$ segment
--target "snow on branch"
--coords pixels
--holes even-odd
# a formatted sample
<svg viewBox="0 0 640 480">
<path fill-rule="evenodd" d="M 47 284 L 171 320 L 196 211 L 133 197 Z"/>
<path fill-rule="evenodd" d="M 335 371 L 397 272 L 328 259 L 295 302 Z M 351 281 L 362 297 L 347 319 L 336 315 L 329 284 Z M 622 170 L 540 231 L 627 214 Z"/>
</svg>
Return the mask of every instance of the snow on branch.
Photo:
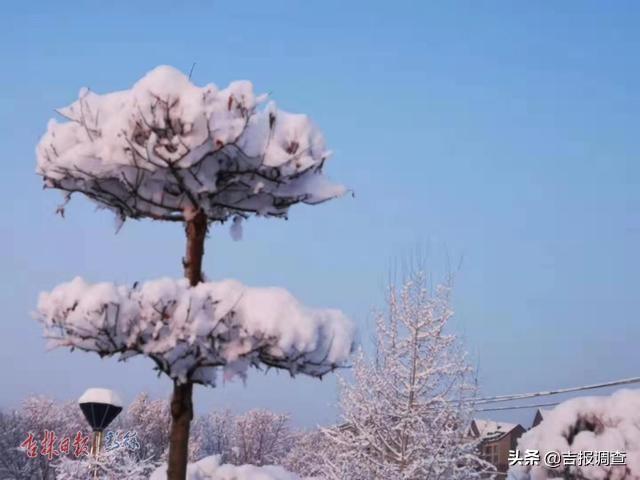
<svg viewBox="0 0 640 480">
<path fill-rule="evenodd" d="M 78 100 L 57 112 L 67 120 L 61 124 L 52 119 L 37 148 L 37 173 L 43 177 L 45 187 L 60 189 L 69 196 L 77 191 L 116 213 L 120 219 L 145 217 L 162 220 L 183 221 L 200 208 L 211 221 L 224 221 L 231 217 L 247 217 L 251 215 L 286 217 L 289 207 L 297 203 L 317 204 L 344 194 L 346 188 L 331 183 L 321 172 L 329 155 L 321 133 L 306 116 L 278 110 L 273 102 L 265 104 L 265 96 L 255 96 L 250 81 L 237 81 L 220 90 L 212 83 L 201 88 L 191 83 L 186 76 L 172 67 L 160 66 L 151 71 L 129 90 L 100 95 L 85 89 L 81 90 Z"/>
<path fill-rule="evenodd" d="M 509 470 L 509 478 L 516 480 L 541 480 L 549 478 L 573 478 L 587 480 L 631 480 L 640 478 L 640 389 L 621 389 L 608 396 L 579 397 L 567 400 L 550 410 L 545 411 L 542 422 L 522 435 L 517 444 L 518 452 L 537 451 L 543 460 L 549 452 L 555 452 L 563 457 L 557 463 L 549 466 L 544 462 L 531 466 L 524 465 L 520 462 Z"/>
<path fill-rule="evenodd" d="M 96 352 L 102 357 L 119 354 L 122 360 L 137 355 L 146 355 L 154 361 L 158 370 L 179 381 L 215 385 L 217 367 L 224 367 L 225 375 L 245 375 L 248 366 L 286 369 L 293 375 L 299 373 L 319 377 L 343 365 L 352 350 L 354 325 L 341 311 L 328 309 L 312 309 L 304 307 L 286 290 L 278 288 L 250 288 L 232 280 L 202 283 L 190 288 L 186 280 L 160 279 L 131 287 L 109 283 L 89 284 L 79 277 L 40 295 L 36 317 L 44 326 L 45 336 L 50 339 L 51 345 Z"/>
</svg>

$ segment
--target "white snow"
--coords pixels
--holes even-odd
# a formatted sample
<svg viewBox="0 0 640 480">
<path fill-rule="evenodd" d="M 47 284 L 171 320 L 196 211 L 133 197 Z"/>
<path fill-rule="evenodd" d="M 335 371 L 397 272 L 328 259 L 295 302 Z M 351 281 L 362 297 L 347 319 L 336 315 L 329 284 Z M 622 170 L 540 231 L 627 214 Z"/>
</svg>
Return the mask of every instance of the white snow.
<svg viewBox="0 0 640 480">
<path fill-rule="evenodd" d="M 601 466 L 569 467 L 574 475 L 579 474 L 581 478 L 597 480 L 606 479 L 610 480 L 633 479 L 640 478 L 640 390 L 622 389 L 609 396 L 576 398 L 564 402 L 552 409 L 545 412 L 544 419 L 539 425 L 525 433 L 519 440 L 518 447 L 521 451 L 528 449 L 539 450 L 542 458 L 546 452 L 553 451 L 563 453 L 568 452 L 593 451 L 626 452 L 626 466 Z M 514 477 L 521 480 L 530 479 L 540 480 L 553 477 L 555 472 L 539 466 L 531 468 L 521 466 L 510 469 Z"/>
<path fill-rule="evenodd" d="M 191 288 L 185 279 L 176 280 L 167 278 L 146 282 L 134 288 L 110 283 L 89 284 L 79 277 L 40 295 L 36 316 L 44 324 L 45 334 L 53 346 L 62 346 L 96 352 L 103 356 L 120 354 L 122 359 L 141 354 L 151 357 L 159 369 L 174 379 L 214 385 L 216 368 L 224 366 L 225 376 L 244 375 L 249 366 L 267 366 L 286 369 L 293 374 L 302 373 L 314 376 L 321 376 L 344 363 L 353 349 L 354 324 L 339 310 L 306 308 L 287 291 L 280 288 L 249 288 L 234 280 L 201 283 Z"/>
<path fill-rule="evenodd" d="M 101 95 L 84 89 L 72 104 L 59 110 L 65 121 L 51 120 L 37 148 L 37 173 L 43 177 L 45 186 L 71 193 L 80 192 L 124 218 L 150 217 L 159 219 L 184 220 L 190 211 L 202 209 L 212 221 L 222 221 L 238 215 L 286 216 L 289 206 L 298 203 L 316 204 L 343 194 L 346 188 L 330 183 L 321 171 L 330 154 L 325 146 L 322 134 L 306 115 L 294 114 L 279 110 L 272 101 L 264 106 L 264 96 L 255 96 L 251 82 L 237 80 L 222 90 L 212 84 L 197 87 L 180 71 L 168 66 L 160 66 L 149 72 L 130 89 Z"/>
<path fill-rule="evenodd" d="M 509 432 L 514 429 L 518 425 L 512 423 L 500 422 L 489 420 L 477 419 L 473 420 L 478 430 L 479 436 L 482 439 L 488 439 L 502 436 L 504 434 Z"/>
<path fill-rule="evenodd" d="M 216 455 L 205 458 L 187 466 L 187 480 L 302 480 L 297 475 L 288 472 L 282 468 L 277 466 L 265 466 L 259 467 L 251 465 L 242 465 L 238 466 L 228 464 L 220 465 L 220 457 Z M 167 480 L 166 465 L 157 469 L 149 478 L 149 480 Z"/>
<path fill-rule="evenodd" d="M 103 388 L 88 388 L 78 400 L 78 404 L 85 403 L 100 403 L 113 405 L 118 407 L 122 407 L 123 405 L 122 401 L 117 393 L 112 390 L 107 389 Z"/>
<path fill-rule="evenodd" d="M 230 235 L 234 241 L 238 241 L 242 239 L 243 231 L 242 222 L 244 218 L 237 216 L 233 218 L 232 224 L 230 228 Z"/>
</svg>

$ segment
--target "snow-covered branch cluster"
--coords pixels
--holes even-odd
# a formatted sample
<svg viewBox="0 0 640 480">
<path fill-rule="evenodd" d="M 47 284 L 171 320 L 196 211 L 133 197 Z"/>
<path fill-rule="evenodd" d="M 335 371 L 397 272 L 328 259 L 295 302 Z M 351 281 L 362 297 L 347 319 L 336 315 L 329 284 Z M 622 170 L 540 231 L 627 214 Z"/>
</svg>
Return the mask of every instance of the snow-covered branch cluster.
<svg viewBox="0 0 640 480">
<path fill-rule="evenodd" d="M 58 111 L 67 121 L 62 124 L 52 120 L 37 148 L 37 171 L 43 178 L 45 187 L 56 188 L 71 194 L 80 192 L 117 214 L 120 219 L 148 217 L 161 220 L 184 221 L 194 212 L 202 209 L 211 221 L 224 221 L 230 217 L 240 219 L 252 215 L 285 217 L 291 205 L 298 203 L 316 204 L 343 194 L 345 189 L 329 182 L 321 171 L 329 155 L 320 132 L 305 115 L 293 114 L 280 110 L 271 102 L 264 106 L 265 96 L 254 96 L 252 83 L 238 80 L 222 90 L 211 84 L 199 88 L 175 68 L 161 66 L 151 71 L 130 89 L 102 95 L 83 89 L 75 102 Z"/>
<path fill-rule="evenodd" d="M 542 458 L 549 452 L 557 452 L 565 458 L 554 468 L 541 465 L 531 466 L 514 466 L 509 471 L 509 478 L 520 480 L 543 480 L 549 478 L 571 478 L 587 480 L 630 480 L 640 478 L 640 390 L 630 390 L 622 389 L 609 396 L 597 397 L 584 397 L 567 400 L 546 413 L 542 422 L 524 434 L 518 441 L 518 449 L 523 452 L 527 450 L 537 450 Z M 583 452 L 593 452 L 591 465 L 581 460 L 567 461 L 572 452 L 575 456 Z M 625 456 L 622 462 L 614 462 L 611 458 L 607 460 L 597 459 L 596 455 L 605 454 L 609 455 L 621 451 Z"/>
<path fill-rule="evenodd" d="M 347 359 L 352 349 L 354 330 L 352 322 L 340 311 L 328 309 L 312 309 L 302 306 L 288 291 L 278 288 L 250 288 L 231 280 L 201 283 L 191 288 L 186 280 L 160 279 L 131 287 L 109 283 L 89 284 L 79 277 L 40 296 L 36 316 L 44 325 L 46 335 L 54 345 L 95 352 L 102 356 L 120 355 L 121 360 L 137 355 L 145 355 L 154 360 L 158 370 L 178 381 L 215 385 L 217 367 L 224 367 L 225 375 L 244 375 L 249 366 L 264 366 L 285 369 L 292 374 L 301 373 L 319 377 L 342 365 Z"/>
</svg>

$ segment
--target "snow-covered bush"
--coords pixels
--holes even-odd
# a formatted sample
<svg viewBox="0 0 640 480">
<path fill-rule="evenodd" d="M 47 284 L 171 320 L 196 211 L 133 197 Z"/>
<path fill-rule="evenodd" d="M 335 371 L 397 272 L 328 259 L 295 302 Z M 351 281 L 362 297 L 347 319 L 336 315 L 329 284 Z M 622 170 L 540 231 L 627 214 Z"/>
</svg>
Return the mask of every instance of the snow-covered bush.
<svg viewBox="0 0 640 480">
<path fill-rule="evenodd" d="M 469 403 L 459 401 L 471 395 L 475 388 L 470 381 L 471 370 L 455 336 L 447 331 L 451 313 L 448 286 L 439 286 L 433 295 L 427 287 L 424 275 L 416 272 L 399 288 L 391 287 L 388 299 L 388 312 L 378 315 L 375 357 L 370 361 L 362 352 L 356 359 L 353 370 L 354 382 L 341 381 L 340 405 L 342 412 L 342 425 L 324 430 L 330 445 L 323 453 L 320 470 L 328 480 L 368 480 L 372 479 L 421 480 L 439 479 L 458 480 L 487 477 L 488 465 L 476 456 L 476 443 L 465 435 L 471 412 Z"/>
<path fill-rule="evenodd" d="M 114 450 L 101 453 L 96 459 L 92 456 L 86 456 L 79 459 L 72 459 L 68 457 L 63 457 L 53 465 L 56 480 L 86 480 L 94 478 L 101 480 L 148 480 L 152 472 L 157 469 L 157 464 L 149 460 L 136 457 L 120 450 Z"/>
<path fill-rule="evenodd" d="M 145 217 L 175 221 L 186 221 L 195 211 L 202 210 L 210 220 L 219 221 L 235 218 L 233 231 L 237 233 L 240 220 L 251 214 L 284 217 L 290 206 L 297 203 L 316 204 L 343 194 L 345 188 L 330 183 L 321 172 L 330 153 L 325 146 L 322 134 L 305 115 L 293 114 L 277 109 L 273 101 L 265 105 L 266 96 L 255 96 L 251 82 L 238 80 L 222 90 L 211 84 L 201 87 L 192 84 L 186 76 L 174 68 L 162 66 L 151 71 L 130 89 L 102 95 L 82 89 L 76 102 L 58 111 L 67 121 L 59 123 L 52 119 L 37 149 L 37 171 L 43 178 L 45 186 L 62 190 L 69 194 L 82 193 L 117 214 L 120 219 Z"/>
<path fill-rule="evenodd" d="M 350 321 L 338 310 L 315 310 L 304 307 L 285 290 L 276 288 L 248 288 L 235 281 L 209 282 L 190 287 L 186 280 L 161 279 L 130 288 L 109 283 L 89 284 L 80 278 L 61 285 L 49 293 L 41 293 L 36 316 L 44 325 L 46 335 L 53 345 L 95 352 L 102 356 L 120 355 L 121 360 L 141 354 L 153 359 L 157 369 L 176 381 L 216 385 L 216 368 L 223 367 L 228 375 L 244 375 L 249 366 L 268 366 L 288 369 L 292 374 L 303 373 L 319 377 L 341 365 L 348 357 L 352 348 L 354 328 Z"/>
<path fill-rule="evenodd" d="M 296 475 L 288 472 L 281 467 L 275 466 L 269 466 L 239 465 L 221 464 L 219 456 L 210 456 L 191 464 L 187 468 L 187 480 L 302 480 Z M 155 471 L 148 480 L 167 480 L 166 466 L 162 466 Z"/>
<path fill-rule="evenodd" d="M 517 465 L 509 469 L 509 478 L 520 480 L 541 480 L 549 478 L 564 478 L 594 480 L 636 480 L 640 478 L 640 390 L 630 390 L 622 389 L 609 396 L 573 398 L 562 403 L 546 413 L 542 422 L 523 435 L 518 442 L 518 449 L 522 452 L 529 450 L 537 450 L 541 458 L 541 464 L 534 466 Z M 592 465 L 579 465 L 587 460 L 561 461 L 557 468 L 550 468 L 542 464 L 546 452 L 557 452 L 567 458 L 582 452 L 594 452 Z M 610 455 L 613 451 L 625 454 L 624 465 L 613 465 Z M 610 459 L 598 460 L 598 452 L 604 452 Z M 564 463 L 574 463 L 568 466 Z"/>
</svg>

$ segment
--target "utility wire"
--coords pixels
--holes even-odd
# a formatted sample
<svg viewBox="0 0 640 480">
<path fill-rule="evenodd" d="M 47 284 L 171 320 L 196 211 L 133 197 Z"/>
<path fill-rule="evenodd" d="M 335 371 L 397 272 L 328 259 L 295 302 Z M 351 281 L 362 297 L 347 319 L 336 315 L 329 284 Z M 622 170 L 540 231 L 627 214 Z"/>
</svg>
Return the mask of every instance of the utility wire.
<svg viewBox="0 0 640 480">
<path fill-rule="evenodd" d="M 546 391 L 531 393 L 504 395 L 474 399 L 463 400 L 464 402 L 468 402 L 477 405 L 501 402 L 523 399 L 562 394 L 566 393 L 596 389 L 614 386 L 625 385 L 629 384 L 640 383 L 640 376 L 597 384 L 586 385 Z"/>
<path fill-rule="evenodd" d="M 561 402 L 549 402 L 551 403 L 528 404 L 525 405 L 511 406 L 496 407 L 476 409 L 477 412 L 488 412 L 497 411 L 512 410 L 533 408 L 550 407 L 558 405 Z"/>
</svg>

